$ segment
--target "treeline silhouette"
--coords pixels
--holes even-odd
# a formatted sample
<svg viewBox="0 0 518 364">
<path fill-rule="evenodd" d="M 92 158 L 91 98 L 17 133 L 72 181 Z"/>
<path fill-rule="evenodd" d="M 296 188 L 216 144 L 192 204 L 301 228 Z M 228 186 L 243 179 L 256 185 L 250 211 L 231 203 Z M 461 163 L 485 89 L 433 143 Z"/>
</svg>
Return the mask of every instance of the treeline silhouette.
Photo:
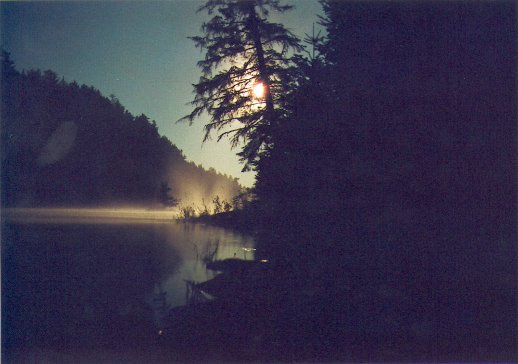
<svg viewBox="0 0 518 364">
<path fill-rule="evenodd" d="M 511 4 L 473 4 L 355 3 L 325 1 L 323 23 L 328 35 L 317 45 L 320 55 L 302 64 L 299 85 L 290 99 L 290 118 L 273 131 L 274 147 L 260 160 L 256 189 L 262 216 L 281 229 L 289 228 L 291 236 L 301 230 L 300 238 L 314 234 L 344 237 L 335 243 L 337 248 L 358 239 L 392 241 L 400 245 L 405 240 L 426 245 L 440 237 L 464 241 L 486 235 L 494 240 L 515 238 L 516 196 L 516 133 L 514 13 Z"/>
<path fill-rule="evenodd" d="M 514 3 L 374 2 L 323 1 L 325 37 L 310 39 L 317 52 L 298 60 L 298 82 L 283 105 L 288 117 L 266 130 L 271 141 L 255 166 L 258 172 L 254 193 L 258 199 L 242 213 L 259 231 L 256 258 L 269 260 L 280 278 L 273 286 L 282 287 L 284 301 L 271 309 L 278 314 L 271 330 L 270 352 L 276 359 L 315 358 L 334 360 L 500 360 L 516 358 L 516 221 L 516 23 Z M 313 293 L 304 298 L 294 294 L 306 290 Z"/>
<path fill-rule="evenodd" d="M 230 202 L 232 197 L 240 193 L 241 187 L 236 179 L 219 173 L 212 168 L 208 170 L 187 161 L 182 152 L 165 137 L 159 135 L 156 124 L 144 115 L 134 116 L 127 111 L 114 96 L 107 98 L 93 87 L 65 81 L 52 71 L 33 70 L 18 72 L 6 52 L 2 50 L 2 206 L 89 206 L 121 204 L 125 205 L 158 206 L 163 202 L 163 188 L 167 188 L 173 198 L 181 204 L 200 206 L 202 200 L 211 201 L 216 196 Z"/>
</svg>

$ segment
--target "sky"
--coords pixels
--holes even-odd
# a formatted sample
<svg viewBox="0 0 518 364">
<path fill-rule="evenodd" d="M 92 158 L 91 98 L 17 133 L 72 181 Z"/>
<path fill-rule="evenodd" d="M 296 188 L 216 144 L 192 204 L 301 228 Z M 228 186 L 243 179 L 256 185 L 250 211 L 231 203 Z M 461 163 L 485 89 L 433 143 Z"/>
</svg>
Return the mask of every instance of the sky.
<svg viewBox="0 0 518 364">
<path fill-rule="evenodd" d="M 67 81 L 93 86 L 106 96 L 115 95 L 126 109 L 134 115 L 144 114 L 156 121 L 160 134 L 164 135 L 183 151 L 186 158 L 207 168 L 212 167 L 218 171 L 238 178 L 243 186 L 252 186 L 255 177 L 253 172 L 241 173 L 242 166 L 236 155 L 237 149 L 232 150 L 227 140 L 218 141 L 215 134 L 211 141 L 203 143 L 203 126 L 208 117 L 197 120 L 192 126 L 175 121 L 191 112 L 192 106 L 188 104 L 194 98 L 192 84 L 197 82 L 201 74 L 195 63 L 202 58 L 203 54 L 188 37 L 201 34 L 200 28 L 207 15 L 196 11 L 205 1 L 189 0 L 173 0 L 169 1 L 104 1 L 0 2 L 1 20 L 1 47 L 9 53 L 18 70 L 29 69 L 53 70 Z M 288 0 L 284 3 L 295 5 L 295 9 L 286 14 L 272 14 L 271 20 L 282 23 L 300 37 L 312 32 L 312 25 L 317 22 L 322 9 L 317 0 Z"/>
</svg>

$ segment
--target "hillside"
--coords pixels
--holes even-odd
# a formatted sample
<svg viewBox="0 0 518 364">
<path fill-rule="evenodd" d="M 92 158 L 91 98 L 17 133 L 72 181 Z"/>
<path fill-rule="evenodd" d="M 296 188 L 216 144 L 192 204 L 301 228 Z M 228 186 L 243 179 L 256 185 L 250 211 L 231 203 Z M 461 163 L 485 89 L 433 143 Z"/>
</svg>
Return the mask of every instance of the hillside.
<svg viewBox="0 0 518 364">
<path fill-rule="evenodd" d="M 216 195 L 228 202 L 241 191 L 237 179 L 218 173 L 213 169 L 207 170 L 188 161 L 181 151 L 164 136 L 160 136 L 156 124 L 144 115 L 134 116 L 127 111 L 114 96 L 106 97 L 93 87 L 65 81 L 52 71 L 31 70 L 26 72 L 17 71 L 7 53 L 2 52 L 2 136 L 2 206 L 7 207 L 130 205 L 151 207 L 160 205 L 160 188 L 165 182 L 170 189 L 170 194 L 180 201 L 180 205 L 193 205 L 201 207 L 204 203 L 209 204 Z"/>
</svg>

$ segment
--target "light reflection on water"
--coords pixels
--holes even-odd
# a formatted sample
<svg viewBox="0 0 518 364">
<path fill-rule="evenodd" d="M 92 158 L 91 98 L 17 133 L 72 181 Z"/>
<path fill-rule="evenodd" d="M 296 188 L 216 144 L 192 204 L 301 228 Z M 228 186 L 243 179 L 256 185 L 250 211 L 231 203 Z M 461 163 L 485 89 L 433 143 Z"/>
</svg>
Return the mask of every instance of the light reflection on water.
<svg viewBox="0 0 518 364">
<path fill-rule="evenodd" d="M 159 235 L 164 236 L 167 245 L 176 248 L 183 261 L 174 272 L 162 276 L 155 285 L 152 296 L 148 301 L 155 311 L 155 324 L 159 327 L 168 323 L 162 322 L 162 317 L 165 313 L 161 306 L 173 307 L 185 304 L 186 298 L 187 281 L 199 283 L 214 277 L 214 272 L 206 269 L 204 261 L 230 258 L 253 259 L 253 252 L 249 251 L 254 247 L 253 239 L 224 229 L 202 225 L 176 222 L 178 223 L 163 224 L 154 228 L 160 231 Z M 165 303 L 158 299 L 164 293 Z"/>
<path fill-rule="evenodd" d="M 58 328 L 65 331 L 79 321 L 89 325 L 115 327 L 127 317 L 146 316 L 160 329 L 164 308 L 184 305 L 186 297 L 186 280 L 200 282 L 211 278 L 214 274 L 205 268 L 204 259 L 244 258 L 253 259 L 254 239 L 221 228 L 161 219 L 145 219 L 99 216 L 85 216 L 91 212 L 86 211 L 69 217 L 58 214 L 56 210 L 44 213 L 32 210 L 24 217 L 22 211 L 3 213 L 2 253 L 3 279 L 3 307 L 13 312 L 13 317 L 6 317 L 6 325 L 12 332 L 35 331 L 33 340 L 38 343 Z"/>
</svg>

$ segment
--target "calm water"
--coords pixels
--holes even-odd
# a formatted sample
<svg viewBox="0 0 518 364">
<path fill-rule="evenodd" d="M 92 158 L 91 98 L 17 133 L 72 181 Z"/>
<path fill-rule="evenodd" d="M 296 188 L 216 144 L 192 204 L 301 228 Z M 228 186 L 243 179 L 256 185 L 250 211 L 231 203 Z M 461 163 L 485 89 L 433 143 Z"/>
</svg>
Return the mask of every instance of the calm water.
<svg viewBox="0 0 518 364">
<path fill-rule="evenodd" d="M 213 273 L 205 269 L 203 258 L 211 256 L 216 259 L 232 257 L 252 259 L 253 239 L 220 228 L 184 223 L 131 222 L 120 220 L 102 224 L 76 220 L 65 223 L 4 223 L 2 231 L 2 338 L 4 348 L 52 347 L 57 349 L 120 344 L 142 343 L 156 335 L 163 324 L 162 315 L 165 309 L 184 304 L 186 299 L 186 280 L 199 282 L 211 278 Z"/>
</svg>

